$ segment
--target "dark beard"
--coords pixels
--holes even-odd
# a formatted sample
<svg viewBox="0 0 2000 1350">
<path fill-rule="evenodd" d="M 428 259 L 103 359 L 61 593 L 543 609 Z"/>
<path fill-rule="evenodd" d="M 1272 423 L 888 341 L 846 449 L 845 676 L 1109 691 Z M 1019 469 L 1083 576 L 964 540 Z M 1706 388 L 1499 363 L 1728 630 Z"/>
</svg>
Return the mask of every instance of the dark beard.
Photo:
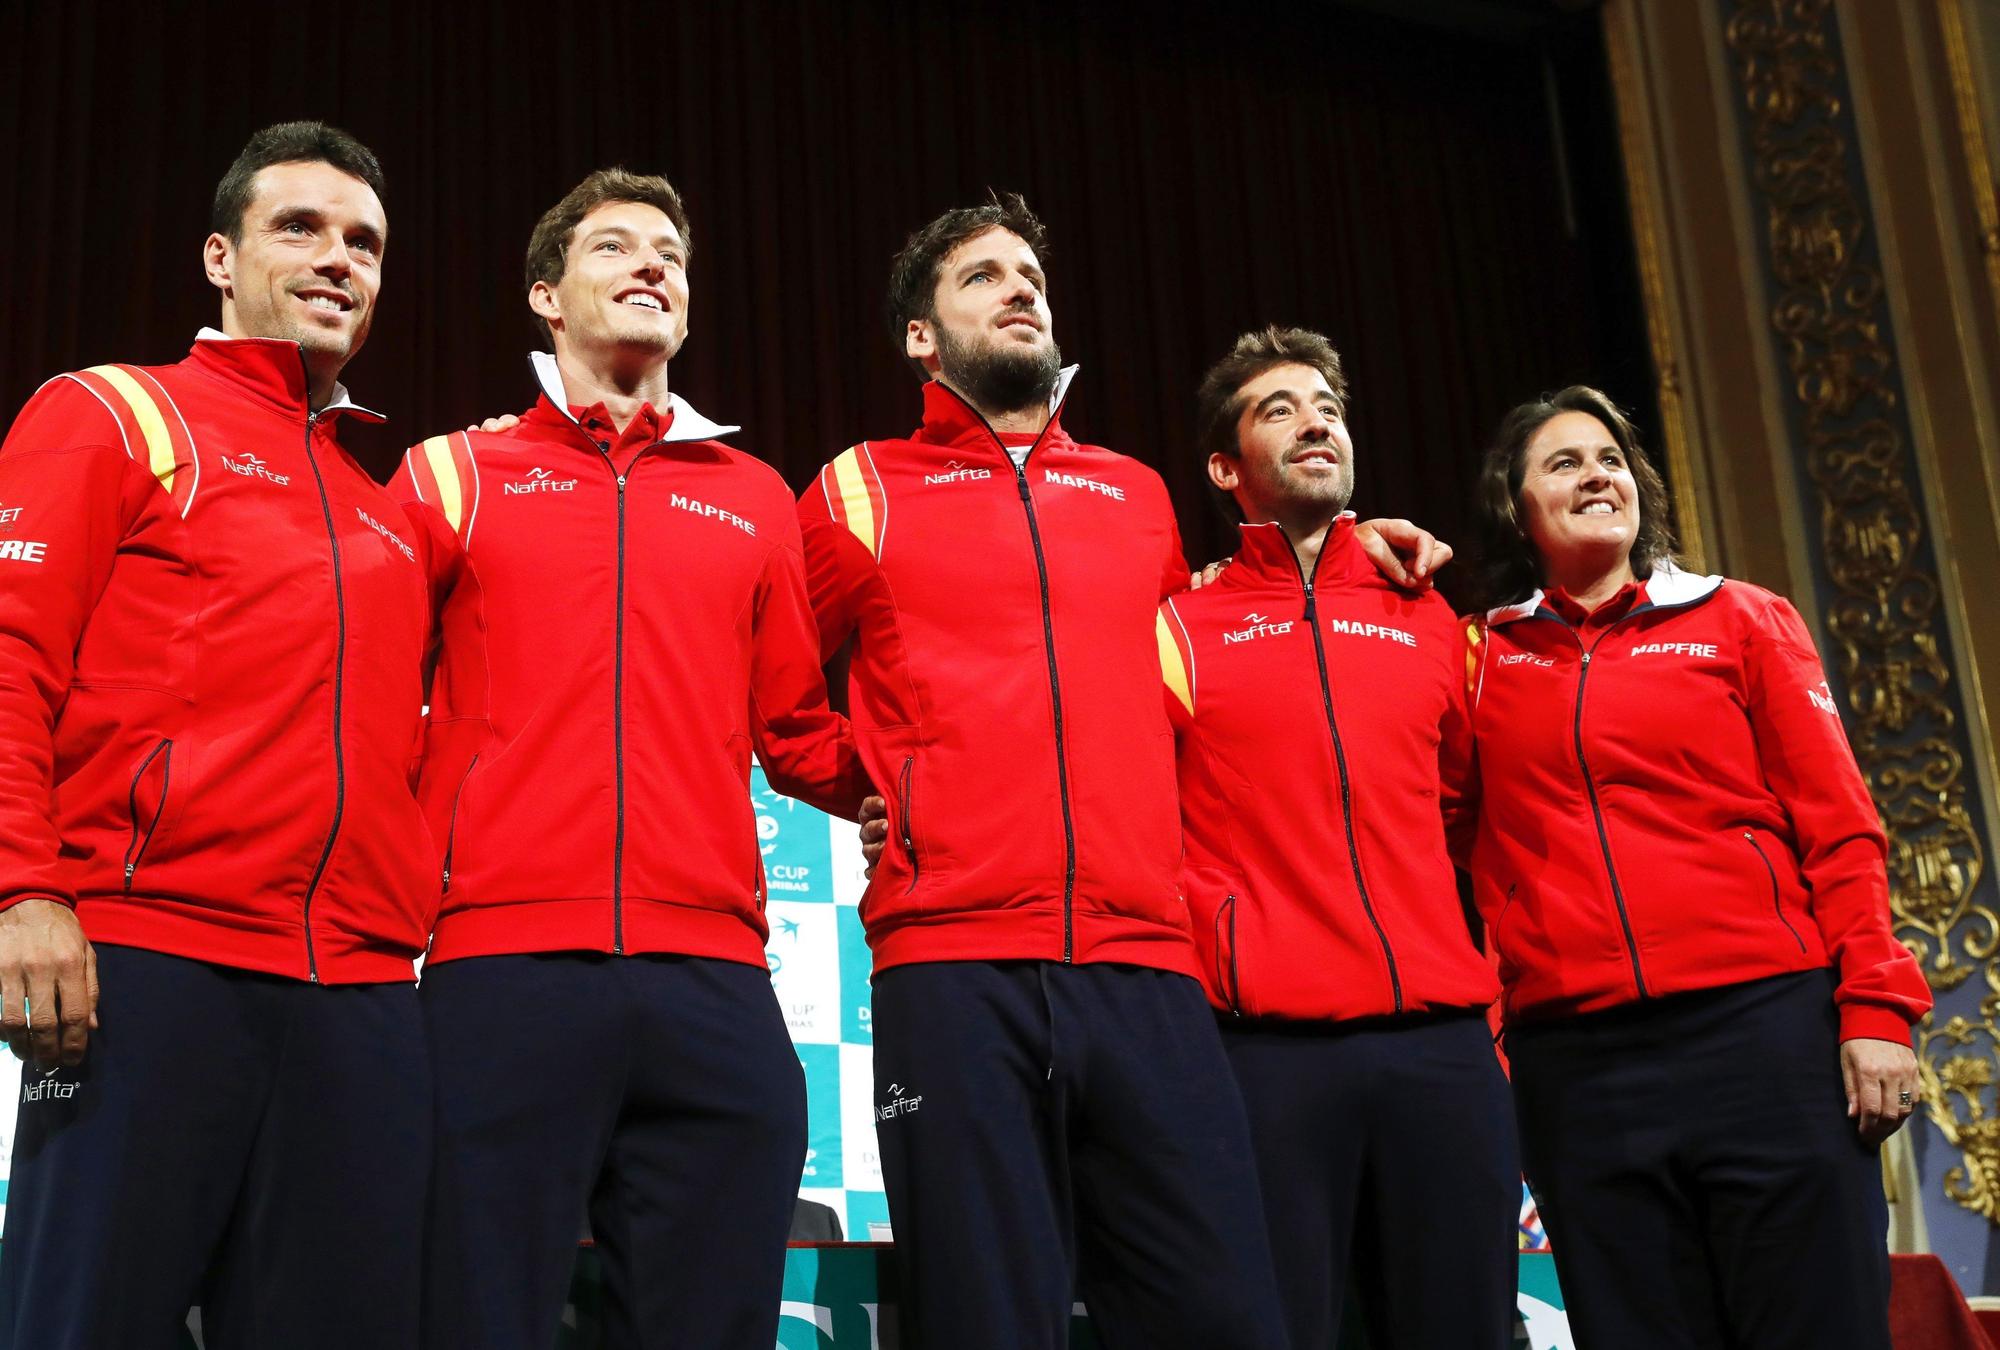
<svg viewBox="0 0 2000 1350">
<path fill-rule="evenodd" d="M 983 412 L 1005 414 L 1034 408 L 1047 409 L 1062 365 L 1060 350 L 1052 340 L 1045 351 L 1033 351 L 1008 346 L 995 349 L 960 343 L 946 328 L 935 326 L 940 375 Z"/>
</svg>

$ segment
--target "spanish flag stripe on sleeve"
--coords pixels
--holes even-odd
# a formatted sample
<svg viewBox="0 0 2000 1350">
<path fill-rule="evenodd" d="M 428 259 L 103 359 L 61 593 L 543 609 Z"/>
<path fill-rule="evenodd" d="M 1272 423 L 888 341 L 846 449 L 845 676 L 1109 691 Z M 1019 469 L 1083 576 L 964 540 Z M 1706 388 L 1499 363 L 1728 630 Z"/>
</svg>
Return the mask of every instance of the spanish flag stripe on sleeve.
<svg viewBox="0 0 2000 1350">
<path fill-rule="evenodd" d="M 85 387 L 106 407 L 118 424 L 126 453 L 146 467 L 184 516 L 200 476 L 192 436 L 173 401 L 155 379 L 137 367 L 103 365 L 72 373 L 69 377 Z"/>
<path fill-rule="evenodd" d="M 153 397 L 128 371 L 117 365 L 102 365 L 90 368 L 86 373 L 98 376 L 130 408 L 147 449 L 149 467 L 162 486 L 171 493 L 176 472 L 176 461 L 173 440 L 165 419 Z"/>
<path fill-rule="evenodd" d="M 455 532 L 462 531 L 463 499 L 457 467 L 447 436 L 433 436 L 423 442 L 421 449 L 437 491 L 436 503 Z"/>
<path fill-rule="evenodd" d="M 873 556 L 879 556 L 880 532 L 884 504 L 878 483 L 873 481 L 872 464 L 865 464 L 861 456 L 862 446 L 856 446 L 844 451 L 832 461 L 833 491 L 827 495 L 836 519 L 854 534 Z"/>
<path fill-rule="evenodd" d="M 1156 616 L 1156 636 L 1163 679 L 1167 687 L 1190 714 L 1195 710 L 1189 669 L 1164 608 Z"/>
</svg>

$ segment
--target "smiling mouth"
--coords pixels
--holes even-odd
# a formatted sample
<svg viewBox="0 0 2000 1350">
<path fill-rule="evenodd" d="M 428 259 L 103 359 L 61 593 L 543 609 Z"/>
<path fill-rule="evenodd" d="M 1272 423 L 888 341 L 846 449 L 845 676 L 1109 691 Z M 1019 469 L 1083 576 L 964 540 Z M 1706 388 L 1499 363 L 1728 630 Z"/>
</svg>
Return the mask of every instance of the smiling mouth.
<svg viewBox="0 0 2000 1350">
<path fill-rule="evenodd" d="M 617 303 L 627 306 L 643 308 L 659 313 L 666 313 L 666 306 L 659 298 L 649 293 L 636 292 L 620 297 Z"/>
<path fill-rule="evenodd" d="M 352 309 L 352 301 L 321 292 L 303 293 L 298 295 L 309 307 L 331 313 L 345 313 Z"/>
<path fill-rule="evenodd" d="M 1584 515 L 1616 515 L 1616 508 L 1612 503 L 1604 501 L 1593 501 L 1585 504 L 1577 509 L 1573 514 Z"/>
</svg>

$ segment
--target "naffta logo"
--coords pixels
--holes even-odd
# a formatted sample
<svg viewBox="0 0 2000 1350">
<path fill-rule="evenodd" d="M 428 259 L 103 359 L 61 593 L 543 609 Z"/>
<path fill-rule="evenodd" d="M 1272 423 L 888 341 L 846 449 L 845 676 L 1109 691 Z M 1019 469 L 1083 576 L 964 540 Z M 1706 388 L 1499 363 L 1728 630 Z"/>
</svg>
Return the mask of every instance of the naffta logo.
<svg viewBox="0 0 2000 1350">
<path fill-rule="evenodd" d="M 1511 653 L 1501 655 L 1498 659 L 1499 666 L 1506 666 L 1527 663 L 1540 667 L 1552 667 L 1554 663 L 1553 658 L 1533 655 L 1529 653 Z"/>
<path fill-rule="evenodd" d="M 1809 687 L 1806 691 L 1811 702 L 1822 711 L 1837 718 L 1839 714 L 1837 704 L 1826 681 L 1821 681 L 1816 689 Z"/>
<path fill-rule="evenodd" d="M 924 1098 L 920 1095 L 908 1095 L 900 1084 L 892 1082 L 885 1091 L 886 1102 L 876 1110 L 875 1117 L 878 1122 L 885 1122 L 902 1116 L 917 1113 Z"/>
<path fill-rule="evenodd" d="M 76 1093 L 78 1084 L 61 1082 L 52 1077 L 44 1077 L 38 1080 L 23 1082 L 22 1103 L 26 1104 L 46 1100 L 60 1100 L 72 1098 Z"/>
<path fill-rule="evenodd" d="M 1127 500 L 1124 488 L 1086 477 L 1046 469 L 1044 475 L 1044 482 L 1088 490 L 1120 501 Z"/>
<path fill-rule="evenodd" d="M 933 474 L 926 474 L 924 480 L 926 484 L 945 484 L 964 481 L 992 478 L 992 472 L 989 468 L 969 467 L 962 465 L 959 461 L 953 460 L 947 464 L 945 471 Z"/>
<path fill-rule="evenodd" d="M 246 450 L 233 459 L 227 455 L 219 456 L 222 467 L 233 474 L 245 477 L 260 478 L 278 485 L 288 485 L 291 480 L 291 475 L 272 472 L 265 461 Z"/>
<path fill-rule="evenodd" d="M 550 471 L 537 465 L 529 470 L 524 481 L 519 483 L 504 483 L 503 493 L 515 495 L 540 492 L 562 492 L 573 491 L 578 484 L 578 479 L 559 480 L 554 478 Z"/>
<path fill-rule="evenodd" d="M 1243 617 L 1243 629 L 1223 633 L 1224 644 L 1244 642 L 1259 638 L 1285 634 L 1292 630 L 1296 621 L 1270 622 L 1267 616 L 1252 612 Z"/>
</svg>

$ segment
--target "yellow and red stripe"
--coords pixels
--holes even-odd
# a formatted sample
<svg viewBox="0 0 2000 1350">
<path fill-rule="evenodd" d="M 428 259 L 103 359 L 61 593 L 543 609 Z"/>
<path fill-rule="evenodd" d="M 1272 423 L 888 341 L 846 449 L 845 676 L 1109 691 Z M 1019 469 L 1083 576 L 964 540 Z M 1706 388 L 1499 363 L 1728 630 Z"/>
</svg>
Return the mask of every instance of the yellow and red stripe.
<svg viewBox="0 0 2000 1350">
<path fill-rule="evenodd" d="M 872 555 L 879 558 L 885 537 L 887 509 L 886 496 L 865 442 L 845 450 L 832 461 L 822 475 L 822 487 L 834 520 L 851 531 Z"/>
<path fill-rule="evenodd" d="M 119 425 L 128 455 L 148 468 L 183 516 L 187 512 L 200 474 L 192 434 L 171 397 L 150 374 L 136 366 L 106 364 L 71 373 L 70 378 L 85 386 L 107 409 Z"/>
<path fill-rule="evenodd" d="M 1156 637 L 1164 685 L 1191 716 L 1195 708 L 1194 665 L 1192 647 L 1170 601 L 1156 615 Z"/>
<path fill-rule="evenodd" d="M 468 543 L 472 526 L 476 519 L 479 491 L 478 478 L 467 436 L 463 433 L 429 437 L 406 457 L 420 499 L 437 506 L 446 517 L 453 530 Z"/>
</svg>

